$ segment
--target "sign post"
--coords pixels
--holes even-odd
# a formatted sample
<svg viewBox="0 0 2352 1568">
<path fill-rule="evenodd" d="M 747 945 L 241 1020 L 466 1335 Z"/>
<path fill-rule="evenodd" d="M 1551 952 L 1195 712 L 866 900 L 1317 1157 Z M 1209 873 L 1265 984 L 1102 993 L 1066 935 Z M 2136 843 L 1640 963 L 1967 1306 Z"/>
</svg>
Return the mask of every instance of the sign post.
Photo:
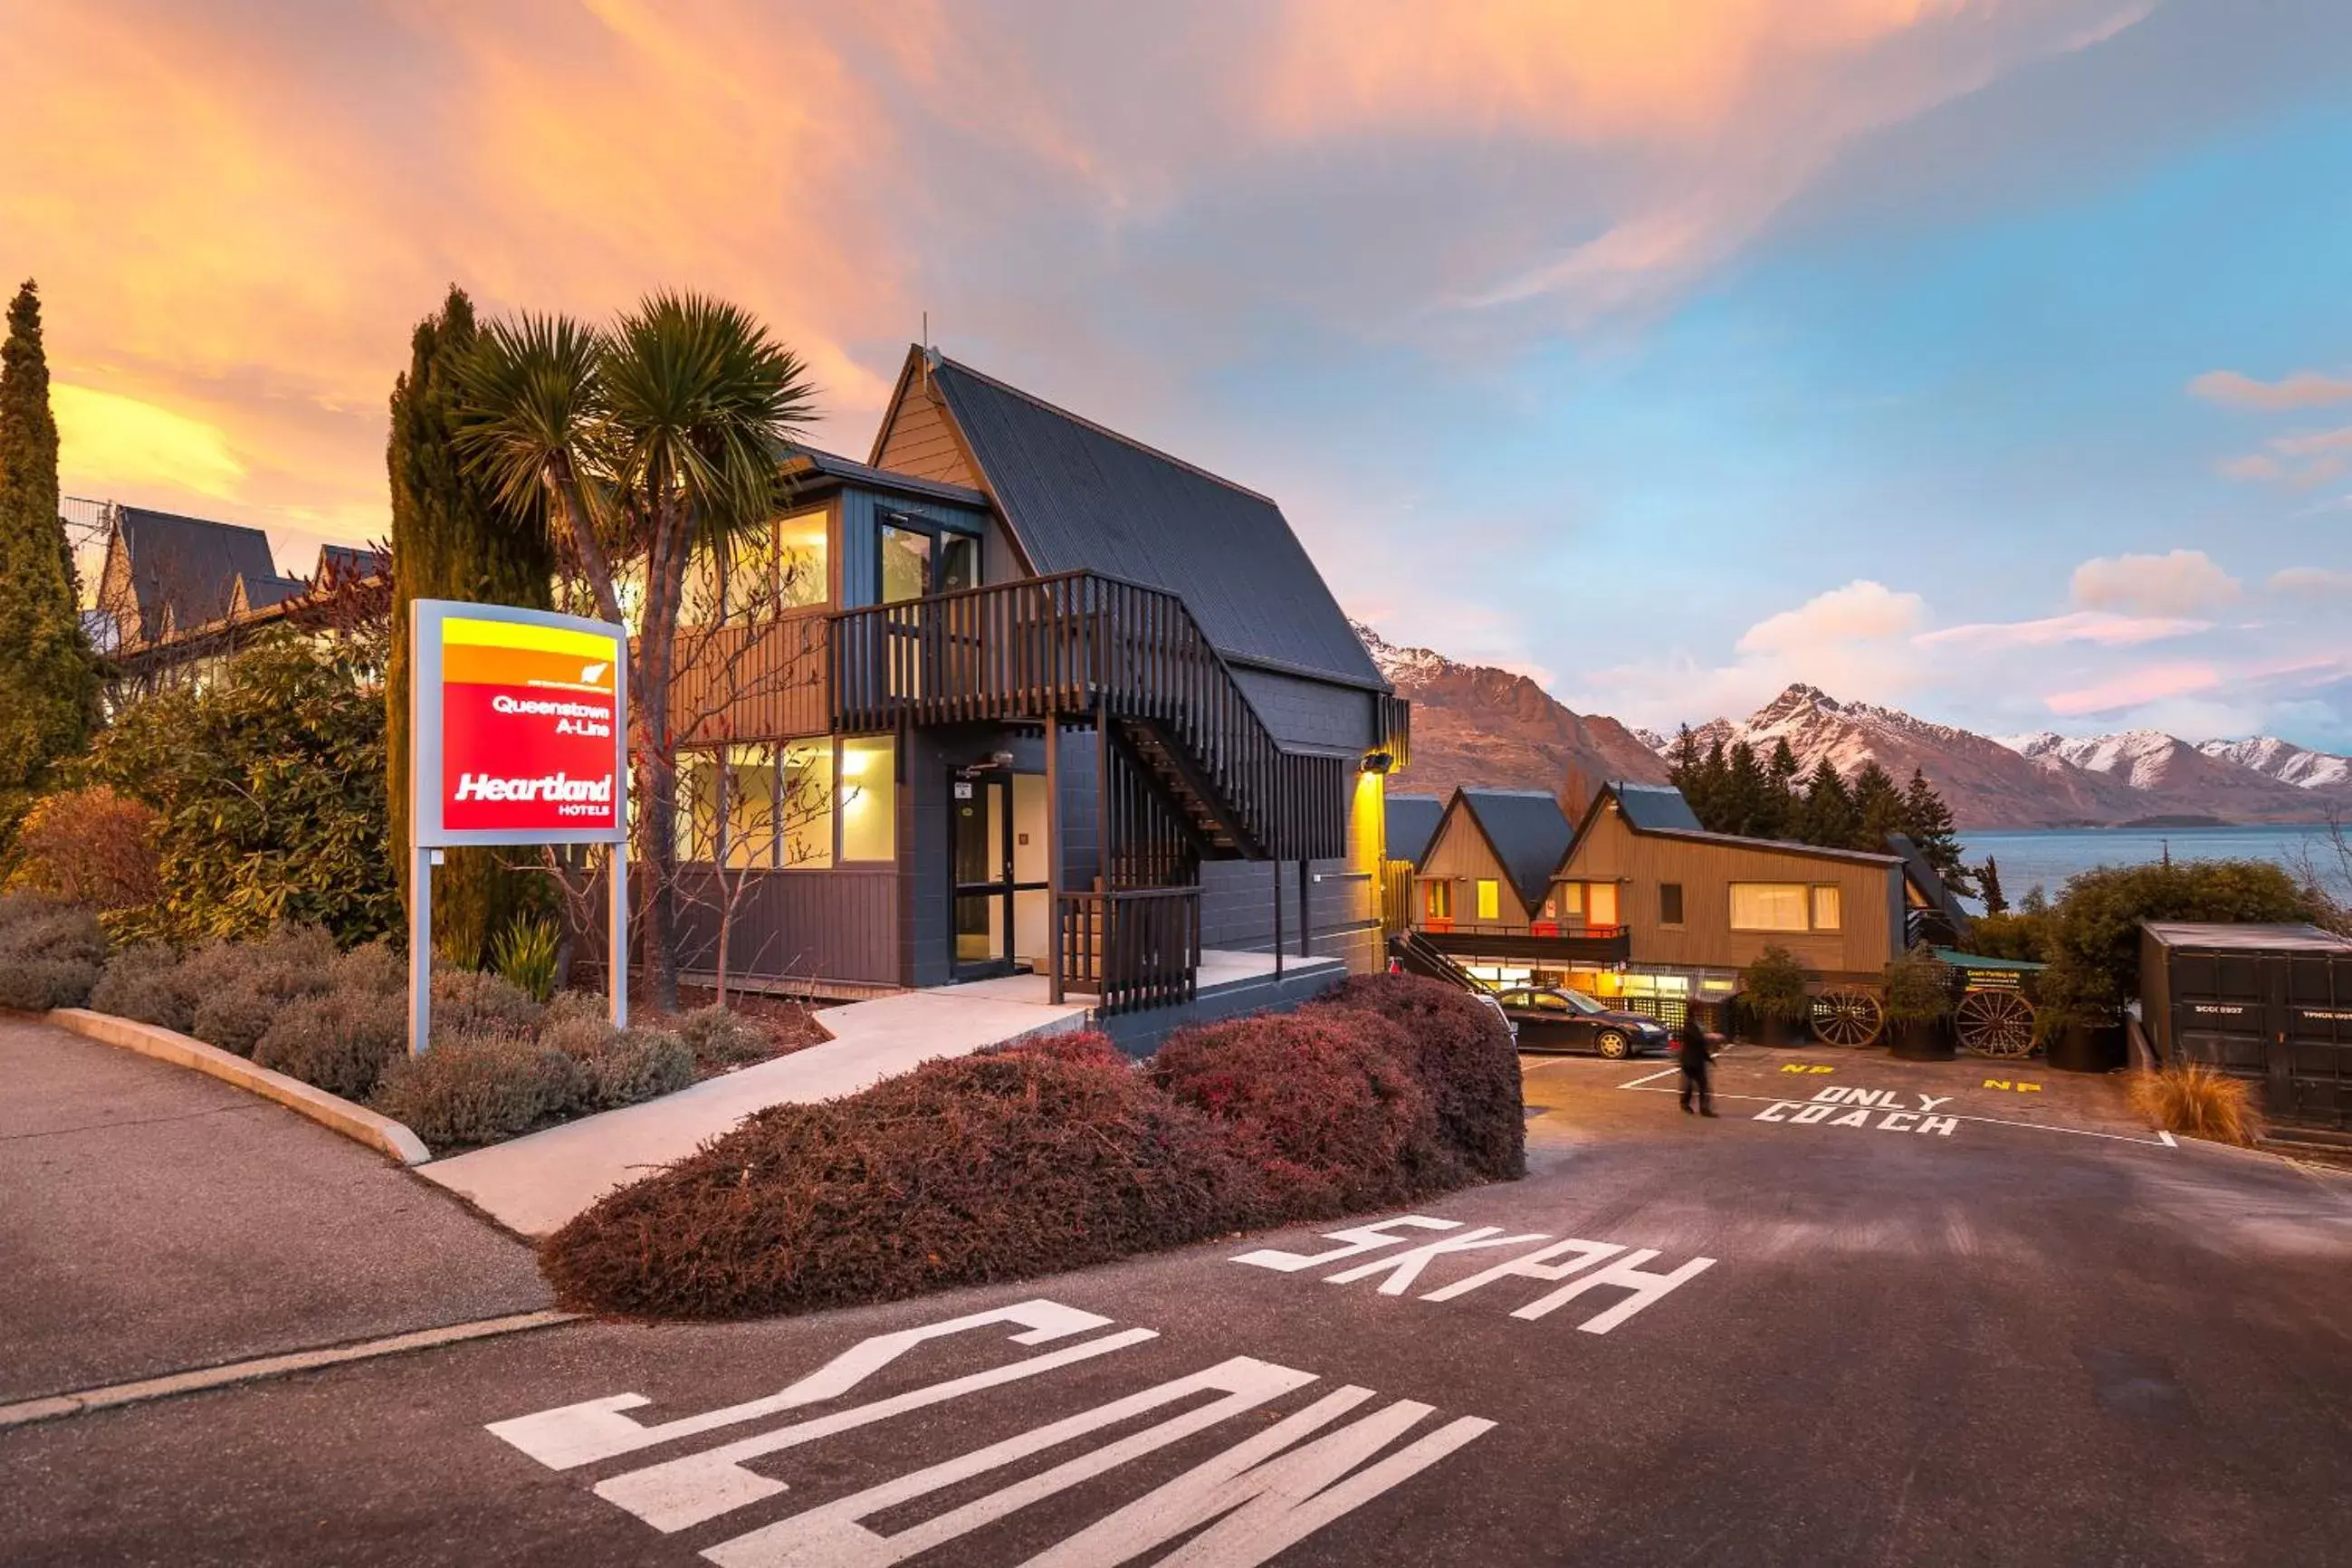
<svg viewBox="0 0 2352 1568">
<path fill-rule="evenodd" d="M 419 1056 L 429 1047 L 433 868 L 446 846 L 606 843 L 609 847 L 608 970 L 612 1021 L 626 1026 L 627 635 L 620 626 L 565 615 L 499 605 L 421 599 L 411 602 L 411 797 L 410 1048 Z"/>
</svg>

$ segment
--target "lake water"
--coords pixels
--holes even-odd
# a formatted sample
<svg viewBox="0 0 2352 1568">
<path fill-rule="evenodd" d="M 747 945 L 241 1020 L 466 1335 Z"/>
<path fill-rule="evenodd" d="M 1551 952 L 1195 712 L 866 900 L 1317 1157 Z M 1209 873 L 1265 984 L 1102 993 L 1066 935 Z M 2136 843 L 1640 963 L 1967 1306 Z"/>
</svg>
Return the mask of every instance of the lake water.
<svg viewBox="0 0 2352 1568">
<path fill-rule="evenodd" d="M 1960 834 L 1966 859 L 1973 866 L 1990 855 L 1997 862 L 2003 892 L 2012 904 L 2036 882 L 2054 900 L 2068 877 L 2102 866 L 2126 866 L 2158 861 L 2168 852 L 2173 860 L 2242 858 L 2271 859 L 2300 876 L 2306 855 L 2324 878 L 2339 872 L 2338 858 L 2324 825 L 2147 829 L 2132 828 L 1979 831 Z"/>
</svg>

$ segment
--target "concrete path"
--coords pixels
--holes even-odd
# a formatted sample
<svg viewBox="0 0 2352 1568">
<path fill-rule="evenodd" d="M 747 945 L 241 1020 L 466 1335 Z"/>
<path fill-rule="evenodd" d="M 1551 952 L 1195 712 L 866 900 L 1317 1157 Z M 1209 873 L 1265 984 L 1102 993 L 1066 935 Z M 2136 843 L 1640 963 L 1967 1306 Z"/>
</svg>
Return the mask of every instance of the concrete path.
<svg viewBox="0 0 2352 1568">
<path fill-rule="evenodd" d="M 517 1233 L 533 1237 L 550 1234 L 610 1191 L 688 1155 L 759 1110 L 785 1103 L 814 1103 L 856 1092 L 933 1058 L 960 1057 L 1021 1036 L 1083 1027 L 1087 1008 L 1003 998 L 974 985 L 910 992 L 826 1010 L 818 1016 L 835 1038 L 821 1045 L 709 1080 L 654 1101 L 582 1119 L 533 1135 L 418 1166 L 415 1173 L 463 1195 Z"/>
<path fill-rule="evenodd" d="M 22 1018 L 0 1016 L 0 1403 L 299 1349 L 544 1308 L 550 1297 L 528 1250 L 378 1155 L 277 1106 L 216 1080 Z"/>
</svg>

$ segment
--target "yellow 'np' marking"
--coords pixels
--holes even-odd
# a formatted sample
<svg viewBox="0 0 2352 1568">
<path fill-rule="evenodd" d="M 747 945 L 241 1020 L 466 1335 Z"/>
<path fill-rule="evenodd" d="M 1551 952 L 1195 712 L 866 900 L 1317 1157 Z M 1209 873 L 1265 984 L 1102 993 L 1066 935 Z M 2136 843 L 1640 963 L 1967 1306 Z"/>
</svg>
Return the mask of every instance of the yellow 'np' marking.
<svg viewBox="0 0 2352 1568">
<path fill-rule="evenodd" d="M 1836 1070 L 1833 1066 L 1801 1063 L 1789 1063 L 1783 1065 L 1780 1069 L 1783 1073 L 1801 1074 L 1823 1074 L 1832 1073 Z"/>
</svg>

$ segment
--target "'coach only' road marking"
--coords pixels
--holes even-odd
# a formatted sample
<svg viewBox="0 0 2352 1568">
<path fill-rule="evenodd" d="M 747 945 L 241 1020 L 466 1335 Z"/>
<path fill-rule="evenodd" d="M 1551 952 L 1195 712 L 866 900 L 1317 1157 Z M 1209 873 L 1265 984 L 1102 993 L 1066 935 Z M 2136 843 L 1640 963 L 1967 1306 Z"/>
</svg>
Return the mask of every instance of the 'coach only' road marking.
<svg viewBox="0 0 2352 1568">
<path fill-rule="evenodd" d="M 1013 1513 L 1317 1383 L 1318 1374 L 1241 1355 L 774 1521 L 703 1550 L 702 1557 L 725 1568 L 881 1568 L 950 1542 Z M 1253 1568 L 1495 1428 L 1492 1420 L 1459 1416 L 1392 1448 L 1435 1409 L 1402 1399 L 1335 1428 L 1334 1423 L 1381 1397 L 1370 1389 L 1343 1384 L 1027 1559 L 1028 1568 L 1114 1568 L 1192 1536 L 1158 1563 L 1168 1568 Z M 646 1395 L 624 1393 L 490 1424 L 488 1431 L 551 1469 L 564 1470 L 841 1397 L 926 1342 L 1001 1326 L 1013 1344 L 1033 1348 L 1112 1327 L 1112 1320 L 1041 1299 L 865 1340 L 780 1392 L 709 1412 L 646 1426 L 622 1413 L 647 1405 Z M 788 1491 L 791 1483 L 745 1468 L 747 1462 L 899 1415 L 1015 1383 L 1159 1338 L 1155 1331 L 1134 1327 L 782 1426 L 604 1479 L 593 1490 L 663 1533 L 674 1533 Z M 929 1497 L 1066 1445 L 1082 1445 L 1074 1457 L 921 1520 L 883 1535 L 868 1521 Z M 1097 1436 L 1173 1406 L 1173 1415 L 1107 1440 Z"/>
<path fill-rule="evenodd" d="M 1941 1110 L 1954 1097 L 1887 1089 L 1864 1089 L 1853 1086 L 1832 1086 L 1818 1090 L 1810 1101 L 1718 1090 L 1714 1097 L 1718 1102 L 1739 1101 L 1764 1105 L 1751 1119 L 1778 1124 L 1864 1127 L 1950 1137 L 1954 1123 L 1975 1123 L 2175 1149 L 2177 1142 L 2167 1131 L 2146 1137 L 2052 1123 L 2027 1121 Z M 1664 1094 L 1678 1092 L 1674 1086 L 1654 1086 L 1653 1079 L 1679 1072 L 1677 1068 L 1617 1085 L 1619 1089 Z M 1906 1092 L 1922 1102 L 1918 1110 L 1908 1109 Z"/>
<path fill-rule="evenodd" d="M 1501 1234 L 1503 1227 L 1488 1225 L 1329 1273 L 1322 1282 L 1340 1287 L 1379 1278 L 1378 1294 L 1402 1297 L 1414 1286 L 1428 1265 L 1438 1258 L 1537 1242 L 1545 1244 L 1418 1298 L 1426 1302 L 1451 1301 L 1502 1279 L 1532 1279 L 1549 1283 L 1581 1275 L 1570 1284 L 1516 1308 L 1509 1315 L 1518 1321 L 1538 1321 L 1591 1290 L 1610 1287 L 1626 1291 L 1625 1298 L 1577 1326 L 1582 1331 L 1604 1335 L 1714 1266 L 1716 1259 L 1700 1256 L 1664 1274 L 1643 1267 L 1660 1256 L 1656 1250 L 1574 1238 L 1555 1241 L 1549 1233 Z M 1234 1257 L 1234 1262 L 1290 1274 L 1342 1262 L 1403 1243 L 1411 1237 L 1391 1233 L 1392 1227 L 1436 1231 L 1460 1230 L 1464 1222 L 1411 1215 L 1322 1234 L 1340 1246 L 1312 1255 L 1263 1248 Z"/>
</svg>

